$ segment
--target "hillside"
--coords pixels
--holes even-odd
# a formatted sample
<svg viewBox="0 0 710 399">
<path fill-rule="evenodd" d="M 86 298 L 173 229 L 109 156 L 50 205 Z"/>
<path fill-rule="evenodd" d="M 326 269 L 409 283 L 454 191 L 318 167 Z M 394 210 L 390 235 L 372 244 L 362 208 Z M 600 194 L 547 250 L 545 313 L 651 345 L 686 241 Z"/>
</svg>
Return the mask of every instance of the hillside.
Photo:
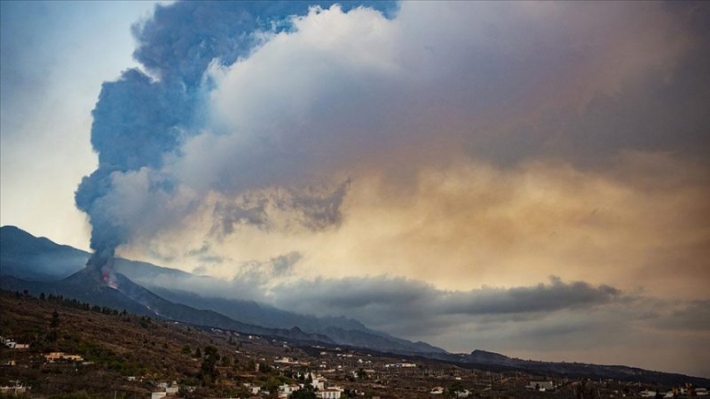
<svg viewBox="0 0 710 399">
<path fill-rule="evenodd" d="M 217 347 L 219 353 L 228 357 L 233 365 L 223 371 L 226 376 L 242 373 L 249 364 L 248 358 L 234 354 L 235 345 L 229 345 L 227 340 L 217 340 L 202 330 L 180 324 L 167 323 L 149 318 L 102 309 L 96 307 L 93 312 L 75 301 L 60 300 L 53 296 L 44 300 L 1 291 L 0 296 L 0 306 L 3 310 L 0 325 L 0 335 L 30 344 L 30 351 L 13 351 L 3 346 L 0 350 L 0 361 L 16 360 L 17 367 L 3 367 L 0 376 L 0 385 L 6 385 L 9 380 L 19 379 L 26 385 L 32 386 L 32 393 L 52 394 L 85 390 L 93 397 L 109 397 L 108 391 L 116 390 L 128 397 L 146 397 L 159 381 L 180 381 L 192 385 L 200 385 L 199 375 L 201 359 L 193 358 L 194 350 L 211 345 Z M 40 355 L 56 351 L 80 355 L 91 364 L 68 365 L 64 363 L 46 364 Z M 59 324 L 56 329 L 51 329 L 52 312 L 57 311 Z M 129 382 L 127 376 L 144 376 L 143 381 Z M 208 387 L 205 392 L 215 392 Z"/>
<path fill-rule="evenodd" d="M 423 358 L 402 357 L 364 350 L 315 346 L 239 334 L 232 331 L 204 328 L 129 314 L 51 295 L 38 298 L 23 294 L 0 291 L 0 336 L 29 344 L 29 349 L 15 350 L 0 345 L 0 387 L 16 380 L 30 387 L 31 397 L 61 399 L 60 394 L 82 393 L 81 398 L 148 398 L 151 392 L 160 391 L 159 384 L 176 382 L 183 398 L 250 397 L 245 384 L 257 388 L 260 397 L 271 397 L 285 384 L 304 384 L 303 373 L 316 370 L 328 385 L 340 386 L 345 397 L 430 398 L 429 391 L 436 386 L 469 390 L 475 397 L 489 398 L 502 397 L 559 399 L 594 393 L 591 397 L 612 397 L 622 393 L 628 397 L 638 397 L 643 390 L 652 389 L 670 390 L 693 380 L 688 378 L 675 383 L 603 380 L 523 370 L 499 370 L 494 367 L 460 365 Z M 82 360 L 49 362 L 42 356 L 56 351 L 82 356 Z M 553 381 L 555 391 L 535 392 L 527 388 L 531 381 Z M 478 350 L 474 355 L 480 360 L 499 360 L 506 356 Z"/>
</svg>

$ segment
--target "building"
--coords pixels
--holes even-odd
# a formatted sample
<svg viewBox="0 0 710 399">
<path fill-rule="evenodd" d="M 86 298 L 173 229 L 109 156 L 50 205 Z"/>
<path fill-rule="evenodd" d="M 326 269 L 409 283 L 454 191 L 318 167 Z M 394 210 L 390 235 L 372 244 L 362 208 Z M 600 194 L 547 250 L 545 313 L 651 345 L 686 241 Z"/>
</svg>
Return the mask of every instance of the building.
<svg viewBox="0 0 710 399">
<path fill-rule="evenodd" d="M 283 394 L 287 396 L 287 397 L 293 393 L 301 388 L 301 386 L 293 384 L 284 384 L 278 387 L 279 394 Z"/>
<path fill-rule="evenodd" d="M 554 382 L 550 381 L 530 381 L 530 383 L 525 387 L 528 389 L 532 389 L 543 392 L 546 391 L 550 391 L 555 389 L 555 385 Z"/>
<path fill-rule="evenodd" d="M 47 362 L 52 363 L 56 361 L 75 361 L 80 362 L 84 360 L 80 355 L 74 355 L 66 354 L 63 352 L 52 352 L 44 356 Z"/>
<path fill-rule="evenodd" d="M 25 344 L 19 343 L 11 339 L 3 339 L 3 341 L 4 345 L 11 349 L 29 349 L 29 344 Z"/>
<path fill-rule="evenodd" d="M 444 393 L 445 392 L 445 388 L 440 386 L 438 386 L 431 389 L 430 394 L 435 395 L 440 395 Z"/>
<path fill-rule="evenodd" d="M 324 399 L 340 399 L 343 391 L 340 387 L 329 387 L 329 388 L 316 392 L 316 396 L 319 398 Z"/>
<path fill-rule="evenodd" d="M 9 381 L 11 385 L 4 386 L 0 386 L 0 393 L 7 394 L 14 394 L 14 395 L 26 393 L 29 388 L 25 386 L 18 380 Z"/>
</svg>

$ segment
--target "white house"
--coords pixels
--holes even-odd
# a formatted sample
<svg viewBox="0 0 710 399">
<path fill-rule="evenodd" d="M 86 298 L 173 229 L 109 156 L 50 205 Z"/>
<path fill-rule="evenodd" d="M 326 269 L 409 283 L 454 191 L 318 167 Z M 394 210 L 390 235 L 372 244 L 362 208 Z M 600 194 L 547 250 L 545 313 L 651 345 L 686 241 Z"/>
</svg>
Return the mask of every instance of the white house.
<svg viewBox="0 0 710 399">
<path fill-rule="evenodd" d="M 153 392 L 151 395 L 151 399 L 159 399 L 163 398 L 167 396 L 167 393 L 165 392 Z"/>
<path fill-rule="evenodd" d="M 430 394 L 435 395 L 440 395 L 444 393 L 445 389 L 444 387 L 438 386 L 431 389 Z"/>
<path fill-rule="evenodd" d="M 251 383 L 243 383 L 243 385 L 247 390 L 249 392 L 253 395 L 258 395 L 261 390 L 262 389 L 258 386 Z"/>
<path fill-rule="evenodd" d="M 554 382 L 550 381 L 530 381 L 530 383 L 525 387 L 528 389 L 532 389 L 537 390 L 542 392 L 547 391 L 554 390 L 555 386 Z"/>
<path fill-rule="evenodd" d="M 328 380 L 321 376 L 315 376 L 311 373 L 312 382 L 311 385 L 319 390 L 323 390 L 325 389 L 325 385 L 327 381 Z"/>
<path fill-rule="evenodd" d="M 0 393 L 9 394 L 15 394 L 15 395 L 19 394 L 26 393 L 29 388 L 25 386 L 18 380 L 10 380 L 11 385 L 4 386 L 0 386 Z"/>
<path fill-rule="evenodd" d="M 329 387 L 329 388 L 316 392 L 316 396 L 319 398 L 324 399 L 340 399 L 343 391 L 342 388 L 338 387 Z"/>
<path fill-rule="evenodd" d="M 301 388 L 301 386 L 293 384 L 284 384 L 278 387 L 278 392 L 286 395 L 290 395 Z"/>
</svg>

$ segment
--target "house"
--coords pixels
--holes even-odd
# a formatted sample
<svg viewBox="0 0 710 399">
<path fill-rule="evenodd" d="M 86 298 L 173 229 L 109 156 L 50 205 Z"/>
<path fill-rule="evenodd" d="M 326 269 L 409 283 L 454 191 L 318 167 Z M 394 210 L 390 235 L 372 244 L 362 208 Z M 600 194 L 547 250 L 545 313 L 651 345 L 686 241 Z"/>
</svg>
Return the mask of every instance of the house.
<svg viewBox="0 0 710 399">
<path fill-rule="evenodd" d="M 0 386 L 0 393 L 7 394 L 16 394 L 14 395 L 26 393 L 29 388 L 24 386 L 19 380 L 11 380 L 8 382 L 12 385 Z"/>
<path fill-rule="evenodd" d="M 438 386 L 431 389 L 430 394 L 435 395 L 440 395 L 444 393 L 445 392 L 445 388 L 440 386 Z"/>
<path fill-rule="evenodd" d="M 243 385 L 247 390 L 247 391 L 253 395 L 258 395 L 261 389 L 260 388 L 260 387 L 250 383 L 243 383 Z"/>
<path fill-rule="evenodd" d="M 329 388 L 316 392 L 316 396 L 319 398 L 324 399 L 340 399 L 343 391 L 343 389 L 339 387 L 329 387 Z"/>
<path fill-rule="evenodd" d="M 168 393 L 160 391 L 162 392 L 155 392 L 151 393 L 151 399 L 159 399 L 163 398 L 167 396 L 167 394 Z"/>
<path fill-rule="evenodd" d="M 284 384 L 280 386 L 279 385 L 278 390 L 279 394 L 285 394 L 286 396 L 287 397 L 293 393 L 301 388 L 301 386 L 293 384 Z"/>
<path fill-rule="evenodd" d="M 528 389 L 533 389 L 541 392 L 554 390 L 555 386 L 554 382 L 550 381 L 530 381 L 530 383 L 525 387 Z"/>
<path fill-rule="evenodd" d="M 80 355 L 76 355 L 66 354 L 63 352 L 52 352 L 44 356 L 47 362 L 52 363 L 56 361 L 73 361 L 80 362 L 84 360 Z"/>
<path fill-rule="evenodd" d="M 699 388 L 695 389 L 695 394 L 698 396 L 708 396 L 709 394 L 708 389 L 706 388 Z"/>
<path fill-rule="evenodd" d="M 28 349 L 30 344 L 26 344 L 18 343 L 16 341 L 9 339 L 4 339 L 4 343 L 8 348 L 17 350 L 20 349 Z"/>
<path fill-rule="evenodd" d="M 323 390 L 325 389 L 325 385 L 327 381 L 328 380 L 321 376 L 315 376 L 314 377 L 312 373 L 310 375 L 312 379 L 311 385 L 319 390 Z"/>
<path fill-rule="evenodd" d="M 655 391 L 645 390 L 639 393 L 641 397 L 650 398 L 654 398 L 656 397 L 656 393 Z"/>
</svg>

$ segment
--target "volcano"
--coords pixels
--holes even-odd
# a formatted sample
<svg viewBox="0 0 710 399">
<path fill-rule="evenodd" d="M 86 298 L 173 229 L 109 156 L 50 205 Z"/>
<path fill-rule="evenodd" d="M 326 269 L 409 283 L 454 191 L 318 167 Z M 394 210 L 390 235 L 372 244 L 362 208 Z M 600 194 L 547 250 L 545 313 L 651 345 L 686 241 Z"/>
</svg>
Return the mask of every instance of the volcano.
<svg viewBox="0 0 710 399">
<path fill-rule="evenodd" d="M 137 315 L 148 316 L 200 326 L 237 331 L 242 333 L 275 337 L 295 341 L 316 343 L 335 344 L 327 335 L 262 327 L 243 323 L 211 310 L 198 309 L 169 301 L 136 283 L 121 273 L 113 273 L 110 286 L 106 281 L 104 271 L 96 267 L 87 267 L 64 279 L 53 282 L 40 282 L 28 281 L 10 276 L 3 276 L 0 286 L 4 290 L 19 291 L 26 290 L 35 296 L 41 293 L 58 295 L 90 304 L 128 312 Z"/>
</svg>

